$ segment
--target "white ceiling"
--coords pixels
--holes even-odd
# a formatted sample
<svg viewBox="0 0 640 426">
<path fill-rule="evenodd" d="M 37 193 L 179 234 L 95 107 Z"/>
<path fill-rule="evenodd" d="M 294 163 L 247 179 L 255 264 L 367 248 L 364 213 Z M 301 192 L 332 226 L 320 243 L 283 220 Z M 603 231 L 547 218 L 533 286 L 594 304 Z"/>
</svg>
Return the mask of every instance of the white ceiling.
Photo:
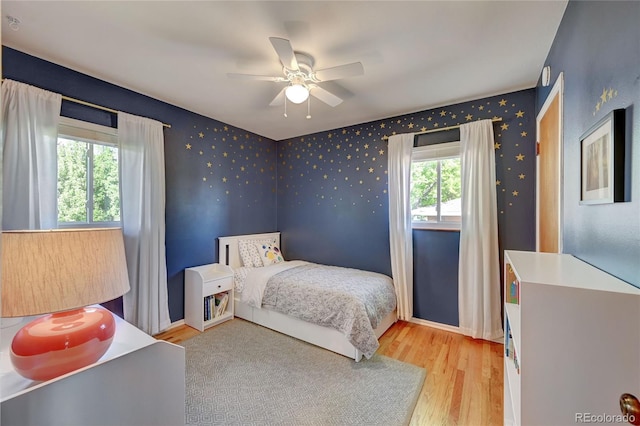
<svg viewBox="0 0 640 426">
<path fill-rule="evenodd" d="M 289 2 L 255 1 L 11 1 L 2 0 L 2 43 L 10 47 L 274 140 L 280 140 L 528 88 L 535 86 L 568 1 L 293 1 Z M 320 85 L 345 99 L 333 109 L 312 97 L 310 119 L 306 119 L 307 105 L 288 104 L 288 119 L 283 116 L 284 108 L 268 106 L 284 83 L 233 80 L 227 77 L 227 72 L 282 76 L 282 67 L 269 40 L 271 36 L 289 39 L 294 49 L 311 54 L 316 59 L 315 69 L 321 69 L 358 61 L 362 62 L 366 74 Z M 7 14 L 21 21 L 17 32 L 9 28 Z"/>
</svg>

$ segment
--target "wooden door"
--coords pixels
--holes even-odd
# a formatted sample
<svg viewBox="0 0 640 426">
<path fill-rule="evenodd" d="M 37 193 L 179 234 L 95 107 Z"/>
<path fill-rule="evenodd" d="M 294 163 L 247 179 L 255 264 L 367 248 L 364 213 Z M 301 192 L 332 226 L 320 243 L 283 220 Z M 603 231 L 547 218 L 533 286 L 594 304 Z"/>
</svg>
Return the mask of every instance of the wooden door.
<svg viewBox="0 0 640 426">
<path fill-rule="evenodd" d="M 536 237 L 536 251 L 557 253 L 562 252 L 562 116 L 563 76 L 561 73 L 537 117 L 537 164 Z"/>
</svg>

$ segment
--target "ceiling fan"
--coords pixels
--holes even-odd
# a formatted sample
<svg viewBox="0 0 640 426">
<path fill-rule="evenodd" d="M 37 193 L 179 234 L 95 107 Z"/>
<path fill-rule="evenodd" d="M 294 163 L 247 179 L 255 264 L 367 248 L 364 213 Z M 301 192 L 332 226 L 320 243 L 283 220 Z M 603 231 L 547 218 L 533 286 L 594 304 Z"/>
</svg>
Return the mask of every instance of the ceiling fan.
<svg viewBox="0 0 640 426">
<path fill-rule="evenodd" d="M 271 102 L 269 106 L 278 106 L 284 103 L 286 108 L 285 98 L 294 103 L 298 104 L 307 100 L 310 95 L 333 107 L 338 105 L 344 100 L 318 85 L 318 83 L 356 76 L 364 74 L 363 63 L 356 62 L 318 70 L 313 69 L 314 61 L 313 57 L 305 53 L 294 51 L 289 40 L 277 37 L 269 37 L 283 67 L 283 76 L 271 76 L 233 73 L 227 73 L 228 77 L 240 79 L 269 81 L 287 84 Z"/>
</svg>

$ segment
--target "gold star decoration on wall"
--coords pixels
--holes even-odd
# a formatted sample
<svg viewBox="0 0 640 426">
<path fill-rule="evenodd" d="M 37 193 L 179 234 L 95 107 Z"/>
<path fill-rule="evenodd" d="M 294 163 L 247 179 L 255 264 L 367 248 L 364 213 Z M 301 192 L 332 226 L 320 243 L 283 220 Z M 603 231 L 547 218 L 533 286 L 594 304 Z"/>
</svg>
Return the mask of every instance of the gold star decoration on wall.
<svg viewBox="0 0 640 426">
<path fill-rule="evenodd" d="M 190 156 L 194 155 L 197 149 L 197 157 L 190 157 L 189 161 L 193 161 L 193 168 L 201 172 L 200 184 L 216 190 L 218 194 L 223 194 L 229 196 L 236 193 L 241 197 L 254 186 L 268 186 L 270 191 L 275 191 L 275 185 L 268 176 L 268 171 L 275 171 L 275 165 L 271 144 L 264 143 L 261 137 L 246 132 L 226 125 L 200 128 L 194 124 L 193 132 L 189 137 L 190 141 L 184 144 L 185 152 Z M 228 179 L 228 175 L 234 176 L 236 179 Z"/>
<path fill-rule="evenodd" d="M 591 112 L 594 117 L 606 103 L 610 101 L 618 95 L 618 91 L 610 87 L 608 88 L 603 88 L 601 94 L 599 95 L 593 111 Z"/>
<path fill-rule="evenodd" d="M 502 117 L 503 121 L 494 127 L 499 212 L 504 213 L 507 206 L 517 205 L 518 198 L 524 203 L 530 194 L 528 179 L 535 156 L 530 158 L 528 146 L 535 143 L 528 135 L 534 131 L 527 117 L 532 116 L 527 110 L 532 104 L 520 104 L 518 95 L 511 103 L 505 95 L 406 115 L 299 137 L 277 143 L 277 156 L 271 141 L 264 143 L 261 137 L 227 125 L 194 126 L 182 150 L 192 164 L 192 170 L 199 172 L 197 185 L 203 185 L 215 192 L 217 201 L 224 201 L 228 195 L 245 199 L 251 208 L 253 194 L 262 191 L 276 191 L 283 196 L 282 201 L 296 207 L 306 205 L 339 208 L 347 206 L 369 209 L 372 214 L 386 213 L 387 199 L 387 159 L 389 135 L 449 127 L 475 120 Z"/>
<path fill-rule="evenodd" d="M 387 138 L 393 134 L 409 133 L 419 128 L 421 132 L 433 129 L 458 125 L 473 120 L 502 117 L 504 121 L 496 129 L 494 146 L 497 162 L 506 164 L 499 167 L 504 176 L 498 178 L 495 183 L 500 189 L 499 198 L 508 196 L 509 200 L 500 201 L 501 206 L 513 206 L 530 183 L 525 183 L 531 164 L 523 147 L 535 143 L 527 137 L 532 125 L 526 118 L 528 114 L 524 105 L 512 103 L 505 97 L 461 104 L 457 106 L 424 111 L 413 114 L 306 136 L 290 140 L 279 148 L 279 181 L 282 185 L 279 189 L 284 195 L 283 201 L 292 205 L 303 206 L 310 203 L 314 206 L 326 206 L 337 208 L 347 202 L 352 206 L 371 206 L 371 212 L 376 213 L 383 207 L 387 181 Z M 508 148 L 509 158 L 504 157 L 505 142 Z M 510 128 L 518 128 L 515 133 Z"/>
</svg>

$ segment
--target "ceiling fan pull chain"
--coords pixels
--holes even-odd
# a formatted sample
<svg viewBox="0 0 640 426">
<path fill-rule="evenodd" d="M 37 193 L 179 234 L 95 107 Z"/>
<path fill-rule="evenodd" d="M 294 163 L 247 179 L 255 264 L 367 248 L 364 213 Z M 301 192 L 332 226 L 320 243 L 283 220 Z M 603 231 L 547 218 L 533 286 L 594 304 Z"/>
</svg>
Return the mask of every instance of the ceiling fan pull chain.
<svg viewBox="0 0 640 426">
<path fill-rule="evenodd" d="M 308 103 L 308 112 L 306 117 L 307 119 L 311 119 L 310 108 L 310 97 L 307 99 Z"/>
<path fill-rule="evenodd" d="M 285 95 L 284 97 L 284 107 L 285 113 L 284 111 L 284 116 L 285 118 L 289 117 L 287 115 L 287 99 Z"/>
</svg>

